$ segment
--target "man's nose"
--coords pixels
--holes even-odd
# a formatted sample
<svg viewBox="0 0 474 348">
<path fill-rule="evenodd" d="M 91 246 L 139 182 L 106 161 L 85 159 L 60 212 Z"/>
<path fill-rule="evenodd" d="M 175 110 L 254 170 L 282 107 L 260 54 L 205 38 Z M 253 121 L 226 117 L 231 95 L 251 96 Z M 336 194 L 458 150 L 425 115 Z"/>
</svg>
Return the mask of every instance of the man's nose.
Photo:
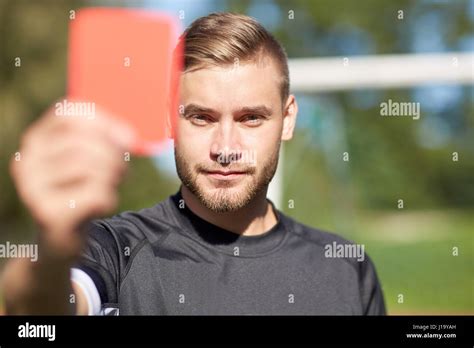
<svg viewBox="0 0 474 348">
<path fill-rule="evenodd" d="M 238 130 L 234 122 L 224 121 L 220 122 L 215 132 L 213 142 L 211 146 L 211 155 L 212 159 L 224 165 L 240 160 L 242 154 L 242 150 L 240 142 Z"/>
</svg>

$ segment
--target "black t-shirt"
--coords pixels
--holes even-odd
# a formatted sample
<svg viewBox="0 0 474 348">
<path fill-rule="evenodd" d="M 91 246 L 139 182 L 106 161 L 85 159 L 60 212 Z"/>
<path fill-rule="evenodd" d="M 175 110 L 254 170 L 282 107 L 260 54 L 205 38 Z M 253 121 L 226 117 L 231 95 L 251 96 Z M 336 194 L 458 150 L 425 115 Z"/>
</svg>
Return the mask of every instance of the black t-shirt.
<svg viewBox="0 0 474 348">
<path fill-rule="evenodd" d="M 179 193 L 152 207 L 136 212 L 125 212 L 110 218 L 96 221 L 91 224 L 87 245 L 80 261 L 75 267 L 85 271 L 92 279 L 99 293 L 103 309 L 118 308 L 120 315 L 336 315 L 385 315 L 384 299 L 373 264 L 365 254 L 363 261 L 354 257 L 328 257 L 326 246 L 354 244 L 336 235 L 302 225 L 275 209 L 278 221 L 273 228 L 259 236 L 241 236 L 213 225 L 200 218 L 185 206 Z"/>
</svg>

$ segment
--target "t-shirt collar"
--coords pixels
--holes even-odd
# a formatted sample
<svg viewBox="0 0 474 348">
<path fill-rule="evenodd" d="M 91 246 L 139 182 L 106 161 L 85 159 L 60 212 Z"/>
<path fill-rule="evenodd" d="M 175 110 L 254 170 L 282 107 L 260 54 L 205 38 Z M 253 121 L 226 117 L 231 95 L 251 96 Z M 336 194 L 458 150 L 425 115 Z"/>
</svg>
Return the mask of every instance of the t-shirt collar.
<svg viewBox="0 0 474 348">
<path fill-rule="evenodd" d="M 180 190 L 168 199 L 168 204 L 182 230 L 193 238 L 215 249 L 228 254 L 236 256 L 253 257 L 258 256 L 275 251 L 278 248 L 284 243 L 287 233 L 287 228 L 284 222 L 284 216 L 278 211 L 270 200 L 269 201 L 277 218 L 277 223 L 270 229 L 262 234 L 255 236 L 243 236 L 217 226 L 203 219 L 190 210 L 184 202 Z"/>
</svg>

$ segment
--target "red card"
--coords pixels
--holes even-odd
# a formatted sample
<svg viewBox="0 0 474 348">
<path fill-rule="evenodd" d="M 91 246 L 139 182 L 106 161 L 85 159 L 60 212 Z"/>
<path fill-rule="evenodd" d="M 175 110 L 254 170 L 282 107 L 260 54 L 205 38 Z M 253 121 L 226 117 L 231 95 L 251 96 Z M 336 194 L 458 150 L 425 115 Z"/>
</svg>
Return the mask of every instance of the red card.
<svg viewBox="0 0 474 348">
<path fill-rule="evenodd" d="M 159 152 L 166 137 L 166 120 L 171 110 L 177 110 L 178 72 L 182 63 L 173 57 L 172 53 L 175 48 L 179 29 L 173 18 L 168 15 L 151 11 L 108 8 L 89 8 L 78 11 L 75 18 L 70 22 L 68 76 L 68 98 L 95 103 L 131 125 L 135 129 L 138 140 L 133 150 L 138 155 L 149 155 Z"/>
</svg>

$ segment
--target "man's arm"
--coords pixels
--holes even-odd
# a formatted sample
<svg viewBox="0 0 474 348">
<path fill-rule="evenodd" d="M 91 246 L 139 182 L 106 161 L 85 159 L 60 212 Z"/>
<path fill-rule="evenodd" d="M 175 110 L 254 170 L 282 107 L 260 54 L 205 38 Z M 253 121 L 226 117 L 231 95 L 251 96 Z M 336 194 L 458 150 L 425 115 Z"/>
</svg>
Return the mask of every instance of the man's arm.
<svg viewBox="0 0 474 348">
<path fill-rule="evenodd" d="M 77 116 L 73 117 L 57 116 L 52 108 L 29 128 L 22 138 L 19 161 L 11 160 L 11 174 L 18 193 L 39 228 L 38 241 L 39 256 L 36 263 L 26 259 L 12 259 L 5 267 L 2 283 L 6 314 L 87 314 L 89 310 L 86 297 L 80 287 L 71 283 L 70 276 L 71 269 L 81 254 L 87 237 L 82 227 L 93 218 L 109 213 L 115 208 L 117 200 L 117 187 L 122 178 L 126 168 L 124 154 L 133 143 L 133 135 L 129 128 L 108 117 L 102 112 L 98 112 L 93 119 Z M 75 301 L 70 300 L 75 293 Z"/>
<path fill-rule="evenodd" d="M 48 268 L 46 265 L 36 264 L 26 259 L 20 259 L 9 262 L 5 269 L 2 280 L 6 314 L 23 315 L 39 314 L 44 315 L 70 315 L 74 314 L 83 315 L 87 315 L 89 311 L 87 300 L 81 288 L 74 282 L 70 280 L 70 270 L 59 263 L 51 264 Z M 74 295 L 74 301 L 71 301 L 71 295 Z"/>
<path fill-rule="evenodd" d="M 84 293 L 81 288 L 76 282 L 72 281 L 72 284 L 73 290 L 76 296 L 76 314 L 79 315 L 85 315 L 89 314 L 89 308 L 87 300 Z"/>
</svg>

